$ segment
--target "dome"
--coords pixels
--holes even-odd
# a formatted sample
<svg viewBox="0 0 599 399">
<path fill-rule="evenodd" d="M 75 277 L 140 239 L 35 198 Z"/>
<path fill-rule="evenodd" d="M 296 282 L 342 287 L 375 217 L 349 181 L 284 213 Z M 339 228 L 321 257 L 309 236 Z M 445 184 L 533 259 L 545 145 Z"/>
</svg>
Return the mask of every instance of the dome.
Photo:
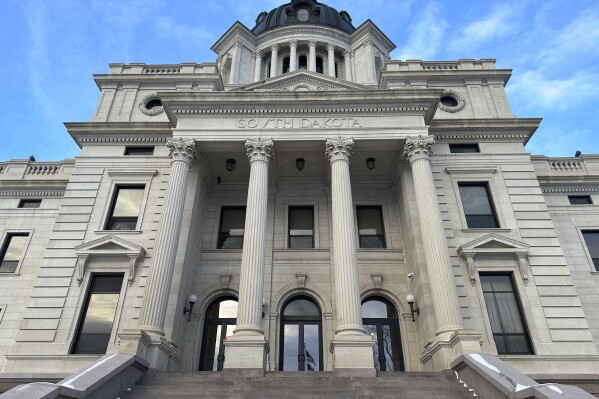
<svg viewBox="0 0 599 399">
<path fill-rule="evenodd" d="M 252 31 L 255 35 L 257 35 L 267 30 L 282 26 L 289 25 L 311 24 L 322 25 L 338 29 L 350 34 L 355 31 L 351 18 L 346 11 L 339 12 L 333 8 L 315 0 L 294 0 L 267 12 L 263 12 L 259 14 L 256 20 L 256 24 Z"/>
</svg>

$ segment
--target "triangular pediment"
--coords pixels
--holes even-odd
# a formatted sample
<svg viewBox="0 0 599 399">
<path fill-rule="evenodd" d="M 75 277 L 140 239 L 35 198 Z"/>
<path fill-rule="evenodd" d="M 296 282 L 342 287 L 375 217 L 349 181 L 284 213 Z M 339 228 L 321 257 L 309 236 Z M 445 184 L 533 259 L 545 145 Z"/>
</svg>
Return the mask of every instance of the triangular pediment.
<svg viewBox="0 0 599 399">
<path fill-rule="evenodd" d="M 486 254 L 509 253 L 523 253 L 528 252 L 530 246 L 527 244 L 516 240 L 493 233 L 491 233 L 462 245 L 458 248 L 458 252 L 460 255 L 473 254 L 481 254 L 488 253 Z"/>
<path fill-rule="evenodd" d="M 366 86 L 350 82 L 318 73 L 305 70 L 300 70 L 287 73 L 262 81 L 239 87 L 234 91 L 286 91 L 290 92 L 305 91 L 327 91 L 350 90 L 369 90 L 370 88 Z"/>
<path fill-rule="evenodd" d="M 80 245 L 75 248 L 77 255 L 91 255 L 95 254 L 100 255 L 100 254 L 107 255 L 137 255 L 141 257 L 145 254 L 145 250 L 140 246 L 132 243 L 119 237 L 113 235 L 109 235 Z"/>
</svg>

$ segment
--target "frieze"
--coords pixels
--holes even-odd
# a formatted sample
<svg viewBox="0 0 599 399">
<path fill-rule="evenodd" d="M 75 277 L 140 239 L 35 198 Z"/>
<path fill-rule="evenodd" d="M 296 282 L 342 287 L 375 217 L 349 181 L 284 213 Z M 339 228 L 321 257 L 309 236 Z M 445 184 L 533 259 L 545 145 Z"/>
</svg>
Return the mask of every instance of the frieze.
<svg viewBox="0 0 599 399">
<path fill-rule="evenodd" d="M 313 118 L 238 118 L 236 121 L 236 128 L 241 129 L 339 129 L 364 128 L 364 121 L 362 118 L 352 117 L 328 118 Z"/>
</svg>

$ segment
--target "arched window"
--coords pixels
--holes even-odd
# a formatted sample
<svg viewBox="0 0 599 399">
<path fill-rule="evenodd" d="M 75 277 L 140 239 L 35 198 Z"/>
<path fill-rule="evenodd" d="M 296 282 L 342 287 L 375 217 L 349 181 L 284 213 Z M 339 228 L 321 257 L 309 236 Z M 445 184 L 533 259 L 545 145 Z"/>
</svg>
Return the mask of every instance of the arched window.
<svg viewBox="0 0 599 399">
<path fill-rule="evenodd" d="M 289 57 L 285 57 L 283 60 L 283 68 L 282 73 L 286 73 L 289 72 L 290 68 L 290 59 Z"/>
<path fill-rule="evenodd" d="M 238 303 L 236 298 L 229 296 L 221 297 L 212 302 L 206 311 L 203 334 L 199 370 L 202 371 L 222 371 L 225 359 L 225 353 L 224 340 L 233 333 L 236 323 Z"/>
<path fill-rule="evenodd" d="M 373 337 L 375 344 L 373 347 L 373 355 L 375 367 L 377 371 L 404 371 L 404 364 L 399 325 L 397 313 L 394 306 L 388 300 L 378 297 L 370 297 L 363 301 L 362 306 L 362 315 L 365 332 Z"/>
<path fill-rule="evenodd" d="M 305 55 L 301 55 L 299 58 L 298 69 L 307 69 L 308 67 L 308 63 L 307 58 Z"/>
<path fill-rule="evenodd" d="M 335 67 L 335 77 L 337 78 L 339 77 L 339 73 L 338 64 L 336 61 L 334 65 Z"/>
<path fill-rule="evenodd" d="M 271 77 L 271 62 L 270 60 L 267 64 L 266 73 L 266 77 L 269 78 Z"/>
<path fill-rule="evenodd" d="M 291 299 L 284 305 L 282 313 L 281 324 L 281 344 L 280 353 L 279 370 L 286 371 L 320 371 L 323 369 L 322 352 L 322 321 L 320 308 L 312 298 L 305 296 L 299 296 Z"/>
<path fill-rule="evenodd" d="M 316 72 L 319 73 L 323 73 L 323 61 L 322 57 L 317 57 L 316 60 Z"/>
</svg>

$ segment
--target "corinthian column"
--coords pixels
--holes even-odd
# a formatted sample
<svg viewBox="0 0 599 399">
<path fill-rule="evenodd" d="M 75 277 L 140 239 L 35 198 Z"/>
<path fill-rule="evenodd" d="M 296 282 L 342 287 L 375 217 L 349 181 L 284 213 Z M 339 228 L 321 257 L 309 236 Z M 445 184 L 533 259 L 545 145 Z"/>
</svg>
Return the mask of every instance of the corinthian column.
<svg viewBox="0 0 599 399">
<path fill-rule="evenodd" d="M 352 81 L 352 65 L 351 61 L 352 51 L 350 50 L 345 50 L 343 53 L 344 58 L 345 74 L 345 80 L 350 81 Z"/>
<path fill-rule="evenodd" d="M 335 48 L 334 44 L 330 43 L 327 44 L 328 58 L 328 75 L 332 77 L 335 77 L 335 61 L 334 54 Z"/>
<path fill-rule="evenodd" d="M 243 250 L 242 254 L 237 325 L 233 336 L 226 341 L 226 351 L 225 368 L 251 368 L 264 370 L 266 362 L 266 349 L 268 345 L 265 339 L 262 327 L 262 309 L 264 278 L 268 191 L 268 167 L 273 154 L 273 143 L 271 139 L 257 139 L 246 139 L 247 154 L 250 164 L 250 174 L 247 200 Z"/>
<path fill-rule="evenodd" d="M 374 373 L 372 346 L 373 342 L 371 337 L 365 335 L 362 325 L 360 294 L 356 250 L 356 240 L 349 165 L 354 145 L 352 138 L 328 138 L 326 144 L 326 155 L 331 165 L 333 239 L 336 311 L 337 317 L 337 326 L 332 344 L 334 352 L 334 365 L 336 370 L 347 369 L 367 369 L 370 374 Z"/>
<path fill-rule="evenodd" d="M 141 328 L 147 332 L 164 336 L 164 324 L 169 296 L 181 226 L 190 166 L 196 156 L 194 140 L 185 140 L 181 139 L 168 139 L 167 146 L 170 150 L 171 164 L 171 170 L 168 183 L 164 208 L 157 235 L 152 264 L 149 270 L 148 282 L 146 286 L 142 303 L 139 322 Z"/>
<path fill-rule="evenodd" d="M 274 44 L 276 45 L 271 46 L 271 60 L 270 73 L 270 77 L 272 78 L 276 76 L 278 60 L 278 52 L 279 48 L 278 44 Z"/>
<path fill-rule="evenodd" d="M 255 60 L 254 83 L 255 82 L 257 82 L 261 80 L 262 68 L 262 62 L 263 54 L 261 51 L 257 50 L 255 51 L 254 51 L 252 55 Z"/>
<path fill-rule="evenodd" d="M 308 70 L 314 72 L 316 71 L 316 51 L 317 41 L 313 40 L 308 41 L 309 49 L 309 55 L 308 66 Z"/>
<path fill-rule="evenodd" d="M 297 40 L 290 40 L 289 44 L 290 48 L 290 61 L 289 72 L 292 72 L 297 70 L 297 44 L 298 44 Z"/>
</svg>

